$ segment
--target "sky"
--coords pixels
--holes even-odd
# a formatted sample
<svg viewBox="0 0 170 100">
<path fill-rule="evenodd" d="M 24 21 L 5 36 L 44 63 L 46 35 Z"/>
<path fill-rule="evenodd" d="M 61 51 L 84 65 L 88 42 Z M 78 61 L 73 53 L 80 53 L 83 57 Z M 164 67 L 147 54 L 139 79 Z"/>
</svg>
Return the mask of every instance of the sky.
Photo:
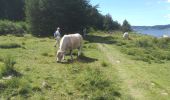
<svg viewBox="0 0 170 100">
<path fill-rule="evenodd" d="M 105 15 L 109 13 L 112 17 L 114 21 L 115 20 L 122 24 L 123 20 L 126 19 L 131 25 L 140 26 L 148 26 L 159 25 L 163 25 L 170 24 L 170 0 L 90 0 L 90 3 L 94 6 L 98 4 L 99 5 L 98 9 L 100 12 L 101 13 Z"/>
</svg>

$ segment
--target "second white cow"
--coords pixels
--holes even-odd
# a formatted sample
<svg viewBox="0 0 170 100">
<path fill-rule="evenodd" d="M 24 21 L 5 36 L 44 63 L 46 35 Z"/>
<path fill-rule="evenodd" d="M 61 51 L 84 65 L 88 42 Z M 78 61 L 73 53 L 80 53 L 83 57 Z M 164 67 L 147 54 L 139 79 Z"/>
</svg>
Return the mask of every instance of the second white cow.
<svg viewBox="0 0 170 100">
<path fill-rule="evenodd" d="M 129 36 L 128 32 L 125 32 L 123 35 L 124 40 L 125 39 L 129 39 Z"/>
<path fill-rule="evenodd" d="M 81 52 L 82 42 L 83 39 L 82 36 L 78 33 L 74 34 L 65 35 L 63 36 L 60 42 L 59 50 L 57 52 L 57 62 L 61 62 L 61 60 L 64 60 L 64 57 L 67 50 L 70 50 L 71 55 L 71 59 L 73 60 L 72 51 L 74 49 L 78 49 L 78 56 L 79 56 Z"/>
</svg>

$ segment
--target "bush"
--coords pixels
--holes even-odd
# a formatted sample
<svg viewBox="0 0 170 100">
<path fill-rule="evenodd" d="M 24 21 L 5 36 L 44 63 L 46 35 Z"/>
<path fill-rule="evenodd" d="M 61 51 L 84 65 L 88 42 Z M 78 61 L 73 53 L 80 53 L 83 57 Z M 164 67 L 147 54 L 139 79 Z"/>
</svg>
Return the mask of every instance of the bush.
<svg viewBox="0 0 170 100">
<path fill-rule="evenodd" d="M 170 38 L 161 38 L 160 40 L 159 38 L 157 45 L 156 43 L 157 47 L 159 47 L 161 49 L 166 49 L 170 48 L 170 43 L 169 45 L 170 41 Z"/>
<path fill-rule="evenodd" d="M 20 36 L 24 34 L 24 32 L 25 34 L 28 29 L 28 25 L 26 23 L 22 22 L 14 22 L 6 20 L 0 20 L 0 35 L 12 34 L 15 35 Z"/>
<path fill-rule="evenodd" d="M 136 45 L 137 47 L 141 47 L 145 48 L 148 47 L 152 47 L 152 43 L 147 39 L 141 39 L 137 41 L 136 40 Z"/>
</svg>

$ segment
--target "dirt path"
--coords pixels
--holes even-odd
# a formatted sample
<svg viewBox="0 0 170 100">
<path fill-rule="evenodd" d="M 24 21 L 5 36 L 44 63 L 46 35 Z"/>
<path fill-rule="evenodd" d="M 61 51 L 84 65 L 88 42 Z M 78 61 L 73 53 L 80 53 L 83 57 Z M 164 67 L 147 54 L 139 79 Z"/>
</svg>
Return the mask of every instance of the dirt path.
<svg viewBox="0 0 170 100">
<path fill-rule="evenodd" d="M 140 90 L 136 88 L 135 89 L 136 80 L 131 77 L 129 70 L 126 69 L 128 68 L 125 68 L 122 64 L 121 65 L 122 61 L 126 60 L 126 58 L 122 58 L 119 56 L 121 53 L 115 49 L 108 48 L 110 47 L 106 44 L 97 44 L 99 49 L 104 53 L 105 53 L 106 56 L 108 60 L 117 71 L 118 71 L 118 75 L 121 80 L 122 80 L 122 84 L 121 88 L 124 90 L 127 90 L 125 91 L 129 93 L 125 93 L 129 95 L 133 98 L 131 99 L 140 100 L 146 100 L 146 99 L 143 95 L 141 91 L 142 90 Z"/>
</svg>

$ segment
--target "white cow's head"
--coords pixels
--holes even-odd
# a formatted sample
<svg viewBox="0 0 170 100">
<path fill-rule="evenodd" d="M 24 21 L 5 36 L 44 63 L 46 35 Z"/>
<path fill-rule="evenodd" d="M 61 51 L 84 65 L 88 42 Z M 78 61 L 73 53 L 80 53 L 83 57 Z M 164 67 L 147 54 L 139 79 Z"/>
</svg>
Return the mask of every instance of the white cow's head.
<svg viewBox="0 0 170 100">
<path fill-rule="evenodd" d="M 64 55 L 64 52 L 59 50 L 57 52 L 57 57 L 56 55 L 57 59 L 57 62 L 61 62 L 62 59 Z"/>
</svg>

